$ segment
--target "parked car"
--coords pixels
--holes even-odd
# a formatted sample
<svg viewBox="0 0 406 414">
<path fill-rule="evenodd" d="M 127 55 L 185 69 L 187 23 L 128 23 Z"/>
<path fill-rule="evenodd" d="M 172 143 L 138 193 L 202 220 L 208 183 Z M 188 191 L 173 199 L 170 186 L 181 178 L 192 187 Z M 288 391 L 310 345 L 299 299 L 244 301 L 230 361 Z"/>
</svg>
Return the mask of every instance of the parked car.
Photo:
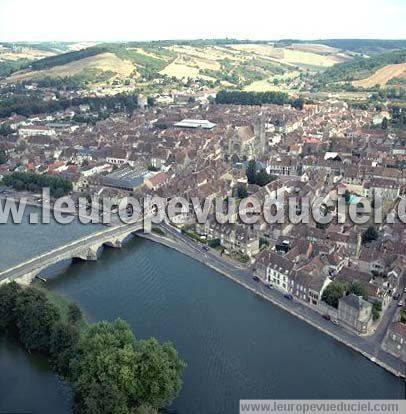
<svg viewBox="0 0 406 414">
<path fill-rule="evenodd" d="M 396 293 L 393 297 L 394 300 L 398 300 L 400 298 L 400 294 L 398 293 Z"/>
<path fill-rule="evenodd" d="M 338 321 L 339 320 L 333 319 L 331 320 L 334 325 L 339 326 L 340 325 Z"/>
<path fill-rule="evenodd" d="M 274 288 L 272 284 L 270 283 L 266 285 L 267 288 L 271 290 Z"/>
<path fill-rule="evenodd" d="M 329 321 L 330 319 L 331 321 L 331 318 L 329 314 L 323 314 L 323 318 Z"/>
<path fill-rule="evenodd" d="M 253 277 L 252 277 L 254 281 L 259 282 L 260 278 L 259 280 L 259 277 L 254 275 Z"/>
<path fill-rule="evenodd" d="M 397 305 L 398 307 L 402 307 L 403 305 L 403 304 L 402 300 L 400 300 Z"/>
<path fill-rule="evenodd" d="M 288 294 L 284 294 L 284 298 L 285 298 L 289 300 L 293 300 L 293 296 L 292 295 L 287 293 Z"/>
</svg>

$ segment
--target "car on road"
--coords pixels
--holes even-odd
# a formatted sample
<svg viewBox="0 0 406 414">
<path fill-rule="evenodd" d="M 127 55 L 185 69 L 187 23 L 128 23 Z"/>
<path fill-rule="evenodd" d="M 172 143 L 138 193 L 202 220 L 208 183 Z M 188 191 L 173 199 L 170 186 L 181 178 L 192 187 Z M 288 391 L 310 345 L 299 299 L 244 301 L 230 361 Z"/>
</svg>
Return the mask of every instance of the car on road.
<svg viewBox="0 0 406 414">
<path fill-rule="evenodd" d="M 260 278 L 259 280 L 259 277 L 254 275 L 252 278 L 254 281 L 259 282 Z"/>
<path fill-rule="evenodd" d="M 287 294 L 282 295 L 285 296 L 283 297 L 289 300 L 293 300 L 293 296 L 292 295 L 287 293 Z"/>
<path fill-rule="evenodd" d="M 274 289 L 273 285 L 270 283 L 266 285 L 267 288 L 271 290 Z"/>
<path fill-rule="evenodd" d="M 324 319 L 330 321 L 331 319 L 330 315 L 328 314 L 324 314 L 322 315 Z"/>
<path fill-rule="evenodd" d="M 340 326 L 340 324 L 338 320 L 334 319 L 331 320 L 331 321 L 334 325 L 339 326 Z"/>
</svg>

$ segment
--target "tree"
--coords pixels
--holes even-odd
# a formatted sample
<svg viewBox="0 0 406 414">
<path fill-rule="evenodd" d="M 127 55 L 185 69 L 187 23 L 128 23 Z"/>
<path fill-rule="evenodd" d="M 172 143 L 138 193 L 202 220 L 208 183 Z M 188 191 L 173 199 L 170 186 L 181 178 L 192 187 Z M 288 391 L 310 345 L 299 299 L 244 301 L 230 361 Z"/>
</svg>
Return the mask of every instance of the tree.
<svg viewBox="0 0 406 414">
<path fill-rule="evenodd" d="M 10 134 L 12 134 L 13 130 L 12 129 L 9 125 L 3 124 L 1 125 L 0 126 L 0 136 L 6 136 Z"/>
<path fill-rule="evenodd" d="M 256 184 L 260 186 L 264 186 L 273 181 L 277 178 L 276 177 L 267 173 L 265 169 L 263 168 L 259 171 L 257 171 L 257 165 L 255 161 L 256 160 L 250 160 L 247 167 L 246 171 L 247 181 L 248 179 L 248 184 Z"/>
<path fill-rule="evenodd" d="M 369 226 L 366 231 L 362 234 L 362 243 L 365 244 L 369 243 L 375 240 L 377 240 L 379 235 L 378 232 L 374 226 Z"/>
<path fill-rule="evenodd" d="M 119 414 L 131 414 L 132 411 L 128 404 L 126 396 L 118 387 L 114 382 L 108 379 L 98 382 L 95 378 L 90 385 L 89 394 L 85 395 L 83 399 L 77 402 L 75 411 L 85 414 L 116 413 Z"/>
<path fill-rule="evenodd" d="M 69 365 L 76 353 L 77 344 L 79 340 L 79 332 L 77 328 L 68 323 L 58 322 L 55 325 L 52 331 L 50 339 L 50 348 L 51 362 L 55 370 L 61 375 L 65 377 L 69 376 Z"/>
<path fill-rule="evenodd" d="M 346 285 L 338 281 L 334 281 L 328 285 L 325 289 L 322 295 L 322 300 L 329 305 L 335 308 L 338 308 L 339 300 L 339 299 L 343 297 L 345 292 L 346 292 Z"/>
<path fill-rule="evenodd" d="M 349 204 L 351 197 L 351 192 L 350 194 L 349 190 L 345 190 L 344 197 L 346 204 Z"/>
<path fill-rule="evenodd" d="M 382 302 L 378 300 L 377 300 L 373 302 L 372 311 L 373 320 L 375 321 L 379 319 L 381 311 L 382 311 Z"/>
<path fill-rule="evenodd" d="M 157 410 L 154 408 L 148 405 L 140 405 L 142 406 L 138 407 L 135 413 L 136 414 L 159 414 Z"/>
<path fill-rule="evenodd" d="M 59 198 L 63 197 L 65 194 L 65 192 L 63 188 L 59 187 L 54 190 L 53 195 L 56 199 Z"/>
<path fill-rule="evenodd" d="M 75 324 L 83 318 L 82 312 L 76 303 L 71 302 L 70 304 L 69 302 L 67 316 L 68 320 L 71 324 Z"/>
<path fill-rule="evenodd" d="M 272 181 L 272 176 L 271 176 L 267 173 L 265 169 L 261 169 L 256 175 L 255 179 L 255 183 L 260 186 L 262 187 L 266 185 Z"/>
<path fill-rule="evenodd" d="M 18 329 L 20 339 L 25 348 L 30 351 L 35 350 L 48 353 L 50 348 L 50 337 L 55 323 L 59 321 L 60 315 L 56 306 L 49 302 L 44 293 L 34 288 L 24 288 L 19 294 L 16 300 L 15 309 L 16 325 Z"/>
<path fill-rule="evenodd" d="M 216 238 L 215 239 L 209 240 L 208 243 L 209 247 L 214 248 L 215 248 L 219 247 L 221 243 L 220 239 Z"/>
<path fill-rule="evenodd" d="M 237 188 L 237 197 L 241 199 L 248 197 L 248 195 L 247 186 L 244 184 L 239 184 Z"/>
<path fill-rule="evenodd" d="M 71 362 L 71 377 L 78 400 L 82 402 L 84 412 L 90 413 L 105 412 L 110 411 L 96 411 L 97 407 L 108 407 L 112 401 L 120 407 L 132 407 L 136 405 L 135 384 L 135 379 L 134 375 L 136 362 L 135 339 L 130 327 L 123 320 L 117 320 L 113 323 L 105 322 L 100 322 L 89 327 L 81 336 L 78 343 L 76 355 Z M 108 388 L 112 392 L 104 393 Z"/>
<path fill-rule="evenodd" d="M 403 323 L 406 323 L 406 309 L 402 308 L 400 313 L 401 319 L 399 320 Z"/>
<path fill-rule="evenodd" d="M 361 296 L 364 298 L 366 298 L 366 292 L 364 288 L 359 281 L 353 281 L 350 286 L 349 288 L 349 292 L 354 294 L 357 296 Z"/>
<path fill-rule="evenodd" d="M 22 288 L 15 282 L 11 282 L 0 286 L 0 333 L 4 330 L 12 326 L 15 322 L 15 317 L 14 310 L 17 298 Z"/>
<path fill-rule="evenodd" d="M 292 105 L 295 109 L 302 110 L 303 110 L 304 102 L 303 98 L 299 98 L 295 99 L 292 103 Z"/>
<path fill-rule="evenodd" d="M 5 164 L 7 161 L 7 156 L 4 150 L 2 149 L 0 149 L 0 165 L 3 164 Z"/>
<path fill-rule="evenodd" d="M 255 160 L 250 160 L 247 167 L 246 174 L 248 182 L 248 184 L 255 184 L 256 182 L 256 175 L 257 171 L 256 162 Z"/>
<path fill-rule="evenodd" d="M 136 346 L 137 356 L 135 371 L 136 384 L 135 391 L 138 401 L 142 404 L 148 404 L 156 409 L 169 405 L 179 393 L 182 385 L 181 374 L 186 365 L 179 357 L 177 352 L 173 346 L 169 343 L 159 344 L 155 338 L 150 338 L 152 339 L 139 341 Z"/>
</svg>

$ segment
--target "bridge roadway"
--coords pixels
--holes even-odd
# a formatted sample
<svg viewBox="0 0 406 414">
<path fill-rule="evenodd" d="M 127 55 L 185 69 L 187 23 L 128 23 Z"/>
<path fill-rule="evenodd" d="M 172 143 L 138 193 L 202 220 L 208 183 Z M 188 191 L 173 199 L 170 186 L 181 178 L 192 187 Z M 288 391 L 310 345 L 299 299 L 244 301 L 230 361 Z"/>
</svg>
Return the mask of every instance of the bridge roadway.
<svg viewBox="0 0 406 414">
<path fill-rule="evenodd" d="M 104 245 L 118 248 L 122 246 L 122 242 L 130 235 L 143 229 L 143 220 L 139 220 L 130 224 L 123 224 L 113 227 L 109 227 L 101 231 L 91 234 L 39 255 L 13 267 L 0 272 L 0 284 L 14 280 L 24 284 L 29 284 L 41 271 L 54 264 L 64 260 L 80 259 L 83 260 L 97 260 L 99 249 Z"/>
</svg>

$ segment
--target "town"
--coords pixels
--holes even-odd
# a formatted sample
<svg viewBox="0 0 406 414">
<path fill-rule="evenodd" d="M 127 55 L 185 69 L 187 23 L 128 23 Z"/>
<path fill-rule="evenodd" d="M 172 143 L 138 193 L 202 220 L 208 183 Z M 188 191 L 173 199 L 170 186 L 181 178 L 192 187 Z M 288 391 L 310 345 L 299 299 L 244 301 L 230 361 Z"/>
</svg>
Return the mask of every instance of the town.
<svg viewBox="0 0 406 414">
<path fill-rule="evenodd" d="M 405 136 L 402 130 L 393 128 L 391 121 L 394 115 L 387 109 L 375 110 L 359 108 L 337 99 L 315 100 L 311 103 L 247 105 L 218 103 L 210 90 L 198 98 L 174 96 L 171 103 L 156 104 L 151 96 L 136 95 L 133 111 L 116 110 L 97 122 L 88 122 L 98 116 L 90 104 L 81 103 L 53 112 L 25 116 L 13 114 L 1 120 L 1 177 L 6 185 L 2 189 L 3 195 L 30 193 L 33 201 L 38 200 L 41 188 L 32 177 L 45 174 L 70 183 L 68 190 L 72 197 L 108 197 L 114 201 L 125 197 L 155 195 L 168 199 L 176 196 L 205 199 L 253 196 L 262 202 L 268 196 L 277 194 L 298 199 L 322 197 L 335 201 L 340 191 L 345 193 L 348 204 L 357 203 L 360 198 L 371 199 L 377 190 L 382 195 L 384 216 L 390 215 L 405 196 L 406 178 L 404 167 L 406 161 Z M 279 291 L 287 301 L 297 301 L 304 304 L 334 324 L 362 336 L 371 335 L 379 329 L 386 331 L 379 346 L 386 352 L 406 362 L 406 318 L 405 289 L 406 239 L 404 223 L 397 219 L 394 223 L 375 226 L 371 222 L 361 225 L 333 222 L 325 226 L 310 220 L 310 224 L 268 223 L 262 217 L 251 227 L 241 223 L 221 225 L 210 217 L 203 225 L 192 220 L 173 226 L 192 241 L 224 259 L 242 266 L 251 273 L 253 280 L 271 290 Z M 53 194 L 56 198 L 67 193 L 59 186 Z M 53 88 L 46 88 L 43 96 L 52 99 Z"/>
</svg>

